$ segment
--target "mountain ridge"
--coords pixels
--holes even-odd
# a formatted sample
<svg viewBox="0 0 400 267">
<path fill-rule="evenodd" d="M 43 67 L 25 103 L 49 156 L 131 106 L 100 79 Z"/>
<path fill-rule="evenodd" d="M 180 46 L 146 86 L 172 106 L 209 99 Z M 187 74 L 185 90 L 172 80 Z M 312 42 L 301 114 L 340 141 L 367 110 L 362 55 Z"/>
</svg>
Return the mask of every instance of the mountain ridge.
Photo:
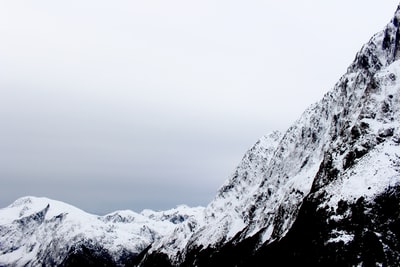
<svg viewBox="0 0 400 267">
<path fill-rule="evenodd" d="M 174 229 L 175 225 L 202 212 L 203 207 L 191 208 L 184 206 L 180 206 L 174 209 L 159 212 L 148 210 L 138 213 L 128 210 L 115 212 L 101 216 L 90 214 L 65 203 L 46 198 L 30 197 L 24 197 L 17 200 L 6 208 L 0 209 L 0 265 L 32 266 L 39 265 L 60 265 L 68 255 L 80 250 L 82 246 L 88 247 L 92 246 L 105 251 L 101 254 L 105 254 L 113 261 L 117 262 L 128 256 L 133 257 L 148 247 L 150 243 L 161 236 L 166 235 Z"/>
</svg>

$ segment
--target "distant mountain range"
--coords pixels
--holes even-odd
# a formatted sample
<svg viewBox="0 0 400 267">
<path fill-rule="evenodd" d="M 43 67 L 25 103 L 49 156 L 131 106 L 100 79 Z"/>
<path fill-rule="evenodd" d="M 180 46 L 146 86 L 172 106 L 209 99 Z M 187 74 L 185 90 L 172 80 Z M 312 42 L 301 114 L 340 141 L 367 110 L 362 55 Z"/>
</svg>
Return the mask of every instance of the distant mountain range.
<svg viewBox="0 0 400 267">
<path fill-rule="evenodd" d="M 393 18 L 384 30 L 374 35 L 361 49 L 343 76 L 322 100 L 308 108 L 296 122 L 284 133 L 274 132 L 263 137 L 247 152 L 233 174 L 220 189 L 213 201 L 206 208 L 181 206 L 171 210 L 158 212 L 146 210 L 139 214 L 131 211 L 119 211 L 103 216 L 93 215 L 61 202 L 45 198 L 27 197 L 16 200 L 13 204 L 0 210 L 0 266 L 373 266 L 400 266 L 400 50 L 400 5 Z"/>
</svg>

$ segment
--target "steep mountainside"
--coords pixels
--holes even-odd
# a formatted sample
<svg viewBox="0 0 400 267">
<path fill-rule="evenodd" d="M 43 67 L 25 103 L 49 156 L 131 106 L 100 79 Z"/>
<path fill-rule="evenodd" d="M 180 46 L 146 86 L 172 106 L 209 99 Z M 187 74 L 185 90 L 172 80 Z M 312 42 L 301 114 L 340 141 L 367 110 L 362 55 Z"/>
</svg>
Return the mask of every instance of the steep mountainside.
<svg viewBox="0 0 400 267">
<path fill-rule="evenodd" d="M 184 248 L 171 251 L 171 241 L 157 246 L 144 262 L 166 260 L 174 264 L 207 266 L 215 264 L 236 265 L 243 261 L 245 266 L 253 259 L 263 257 L 272 264 L 274 257 L 285 255 L 286 260 L 295 262 L 302 259 L 313 265 L 342 263 L 367 264 L 371 263 L 396 265 L 399 257 L 398 242 L 399 235 L 398 192 L 400 157 L 399 109 L 400 85 L 400 47 L 400 9 L 383 31 L 373 36 L 357 55 L 354 61 L 332 91 L 328 92 L 321 101 L 307 109 L 301 117 L 283 136 L 271 141 L 269 155 L 262 160 L 258 152 L 247 154 L 235 174 L 220 190 L 218 195 L 205 210 L 206 215 L 203 226 L 196 229 L 184 244 Z M 314 225 L 313 218 L 318 219 L 318 227 L 309 228 L 317 240 L 307 240 L 312 237 L 302 235 L 305 225 Z M 312 256 L 316 248 L 326 253 L 318 258 Z M 380 256 L 375 257 L 367 251 L 377 249 Z M 306 250 L 306 242 L 320 244 Z M 385 227 L 376 222 L 383 223 L 382 218 L 390 218 Z M 299 234 L 304 240 L 292 239 Z M 362 217 L 354 220 L 354 216 Z"/>
<path fill-rule="evenodd" d="M 400 27 L 400 6 L 394 17 L 382 32 L 376 34 L 364 45 L 347 71 L 331 91 L 326 94 L 321 101 L 308 108 L 299 119 L 284 133 L 274 132 L 260 139 L 245 155 L 230 179 L 222 186 L 213 201 L 205 208 L 189 208 L 184 206 L 165 212 L 144 211 L 140 214 L 127 211 L 116 212 L 105 216 L 90 215 L 68 205 L 48 199 L 22 198 L 0 212 L 0 265 L 59 265 L 68 266 L 80 264 L 90 265 L 145 266 L 371 266 L 400 266 Z"/>
</svg>

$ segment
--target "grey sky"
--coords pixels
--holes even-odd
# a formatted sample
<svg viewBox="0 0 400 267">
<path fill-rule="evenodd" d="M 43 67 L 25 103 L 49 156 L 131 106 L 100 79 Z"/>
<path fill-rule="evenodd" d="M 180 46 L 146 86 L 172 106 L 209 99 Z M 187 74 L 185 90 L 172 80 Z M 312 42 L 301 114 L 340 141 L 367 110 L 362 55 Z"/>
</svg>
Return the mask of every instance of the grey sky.
<svg viewBox="0 0 400 267">
<path fill-rule="evenodd" d="M 0 2 L 0 207 L 4 207 L 20 196 L 28 195 L 45 196 L 68 202 L 90 212 L 101 213 L 127 208 L 139 211 L 144 208 L 161 209 L 172 208 L 178 204 L 205 205 L 212 199 L 217 189 L 231 174 L 245 152 L 261 136 L 274 129 L 285 130 L 311 104 L 320 99 L 344 73 L 362 44 L 389 21 L 398 4 L 395 0 L 367 1 L 363 0 L 341 1 L 187 1 L 75 1 L 10 1 Z"/>
</svg>

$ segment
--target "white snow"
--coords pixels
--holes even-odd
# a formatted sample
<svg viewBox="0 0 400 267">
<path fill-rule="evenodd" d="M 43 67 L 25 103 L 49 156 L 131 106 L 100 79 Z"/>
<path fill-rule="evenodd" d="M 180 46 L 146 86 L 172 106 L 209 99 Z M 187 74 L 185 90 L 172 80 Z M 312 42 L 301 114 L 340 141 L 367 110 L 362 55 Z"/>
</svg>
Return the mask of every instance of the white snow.
<svg viewBox="0 0 400 267">
<path fill-rule="evenodd" d="M 328 240 L 328 243 L 333 243 L 344 242 L 342 243 L 346 244 L 350 242 L 354 239 L 354 235 L 352 234 L 350 234 L 344 231 L 334 231 L 333 235 L 336 237 L 333 237 Z"/>
<path fill-rule="evenodd" d="M 327 203 L 321 203 L 321 206 L 327 204 L 331 207 L 337 207 L 338 202 L 341 200 L 346 200 L 353 201 L 360 197 L 364 197 L 370 199 L 382 192 L 389 187 L 400 183 L 400 176 L 399 169 L 394 168 L 394 164 L 400 163 L 400 147 L 388 142 L 387 142 L 377 147 L 368 154 L 359 160 L 355 166 L 349 169 L 343 174 L 341 178 L 332 183 L 325 188 L 331 197 Z"/>
</svg>

